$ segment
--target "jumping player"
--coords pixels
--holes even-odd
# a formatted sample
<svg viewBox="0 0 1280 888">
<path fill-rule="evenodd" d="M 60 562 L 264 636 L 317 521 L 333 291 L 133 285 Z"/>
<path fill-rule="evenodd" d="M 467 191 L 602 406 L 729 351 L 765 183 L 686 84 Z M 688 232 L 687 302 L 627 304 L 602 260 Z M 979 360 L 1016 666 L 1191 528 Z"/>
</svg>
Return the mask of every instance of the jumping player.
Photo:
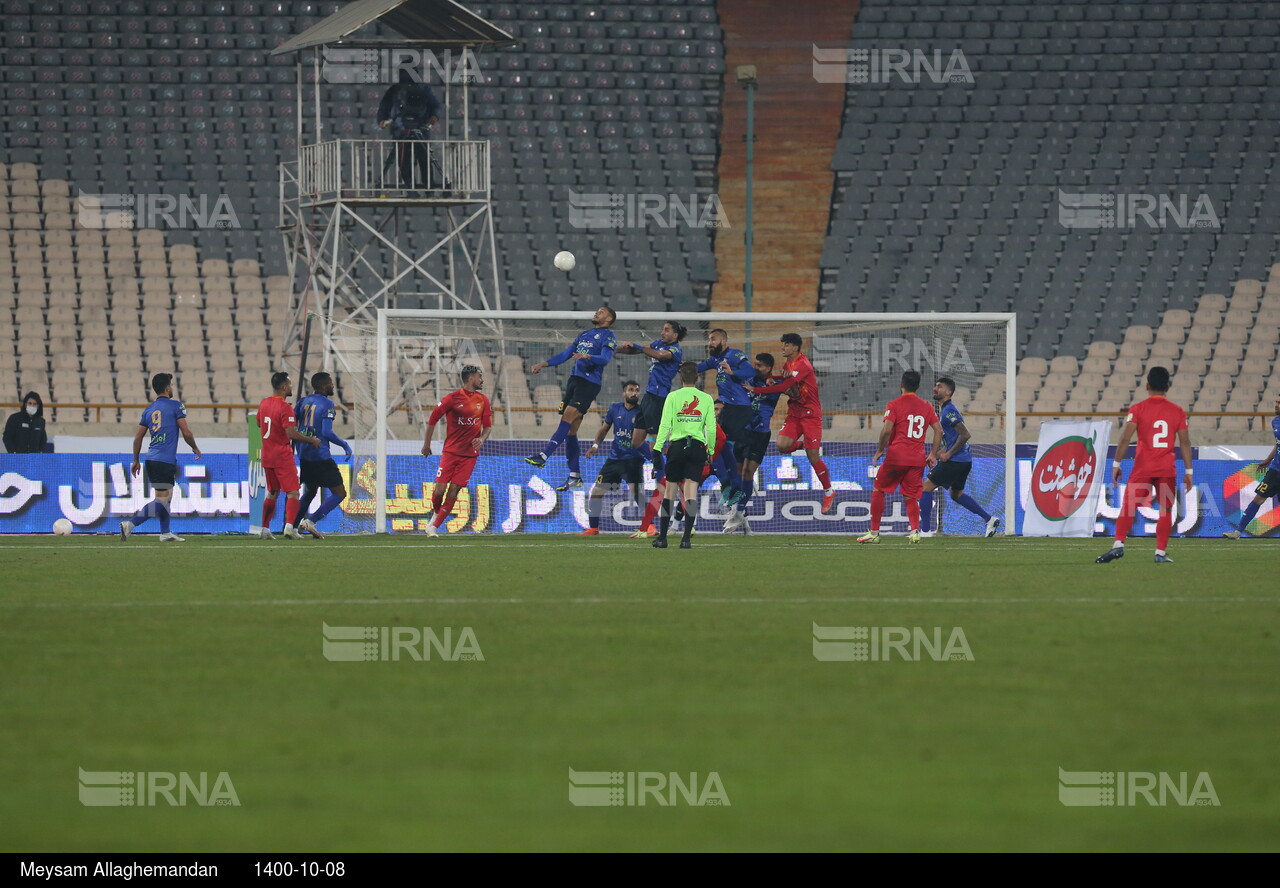
<svg viewBox="0 0 1280 888">
<path fill-rule="evenodd" d="M 834 503 L 834 491 L 831 485 L 829 470 L 821 456 L 823 418 L 815 372 L 810 360 L 801 352 L 803 341 L 798 333 L 787 333 L 780 338 L 780 349 L 785 360 L 780 383 L 751 388 L 759 394 L 788 393 L 786 418 L 778 437 L 777 446 L 780 454 L 789 454 L 802 447 L 824 492 L 821 510 L 823 514 L 829 513 Z"/>
<path fill-rule="evenodd" d="M 1245 509 L 1237 529 L 1223 533 L 1226 538 L 1239 539 L 1245 533 L 1247 525 L 1255 518 L 1261 506 L 1269 497 L 1280 496 L 1280 397 L 1277 397 L 1274 407 L 1275 415 L 1271 427 L 1276 443 L 1271 454 L 1257 465 L 1258 470 L 1267 467 L 1267 473 L 1256 489 L 1256 494 L 1253 500 Z"/>
</svg>

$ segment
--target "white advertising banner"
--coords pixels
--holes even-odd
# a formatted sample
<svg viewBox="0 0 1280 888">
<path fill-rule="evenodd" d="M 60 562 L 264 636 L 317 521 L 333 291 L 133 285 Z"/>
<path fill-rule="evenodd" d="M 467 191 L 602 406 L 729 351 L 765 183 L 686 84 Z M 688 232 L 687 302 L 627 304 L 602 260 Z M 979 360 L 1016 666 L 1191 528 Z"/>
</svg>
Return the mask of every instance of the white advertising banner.
<svg viewBox="0 0 1280 888">
<path fill-rule="evenodd" d="M 1089 537 L 1093 535 L 1101 495 L 1105 481 L 1104 470 L 1112 428 L 1111 421 L 1074 421 L 1054 420 L 1041 423 L 1038 445 L 1032 471 L 1022 536 Z"/>
</svg>

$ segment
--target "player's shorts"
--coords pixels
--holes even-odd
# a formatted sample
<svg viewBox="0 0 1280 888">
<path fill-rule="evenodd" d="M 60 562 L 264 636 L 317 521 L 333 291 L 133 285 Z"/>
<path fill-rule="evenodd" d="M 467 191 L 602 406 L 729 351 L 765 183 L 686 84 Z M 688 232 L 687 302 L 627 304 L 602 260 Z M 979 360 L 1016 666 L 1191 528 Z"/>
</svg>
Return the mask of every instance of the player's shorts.
<svg viewBox="0 0 1280 888">
<path fill-rule="evenodd" d="M 145 464 L 146 479 L 154 490 L 169 490 L 175 487 L 177 464 L 148 460 Z"/>
<path fill-rule="evenodd" d="M 609 459 L 603 465 L 597 478 L 597 483 L 605 485 L 615 485 L 623 481 L 635 488 L 643 483 L 643 459 L 637 458 L 629 459 Z"/>
<path fill-rule="evenodd" d="M 461 456 L 445 452 L 441 456 L 435 479 L 435 484 L 454 484 L 461 488 L 467 485 L 476 465 L 478 457 L 474 456 Z"/>
<path fill-rule="evenodd" d="M 923 493 L 922 486 L 923 474 L 921 466 L 907 466 L 888 464 L 882 464 L 877 473 L 874 483 L 874 489 L 879 492 L 888 494 L 894 492 L 900 487 L 903 495 L 912 499 L 919 499 Z"/>
<path fill-rule="evenodd" d="M 281 491 L 288 493 L 297 491 L 300 486 L 297 468 L 292 462 L 286 466 L 280 467 L 264 467 L 268 493 L 277 493 Z"/>
<path fill-rule="evenodd" d="M 779 433 L 779 437 L 787 437 L 794 441 L 803 441 L 803 449 L 815 449 L 821 447 L 823 426 L 821 412 L 806 411 L 804 415 L 787 413 L 784 424 Z"/>
<path fill-rule="evenodd" d="M 1256 495 L 1264 498 L 1280 495 L 1280 470 L 1271 467 L 1266 473 L 1263 479 L 1259 484 L 1256 490 Z"/>
<path fill-rule="evenodd" d="M 972 461 L 964 461 L 958 462 L 950 460 L 938 463 L 928 474 L 928 479 L 938 488 L 948 490 L 963 490 L 972 467 Z"/>
<path fill-rule="evenodd" d="M 703 443 L 693 437 L 680 439 L 668 447 L 666 467 L 666 480 L 677 483 L 687 480 L 702 481 L 703 471 L 707 464 L 707 450 Z"/>
<path fill-rule="evenodd" d="M 300 466 L 300 482 L 310 490 L 331 489 L 343 486 L 342 478 L 336 463 L 332 458 L 327 460 L 302 460 Z"/>
<path fill-rule="evenodd" d="M 724 404 L 721 410 L 718 422 L 725 434 L 727 440 L 735 444 L 746 439 L 748 434 L 747 429 L 756 415 L 755 411 L 748 405 L 734 405 Z"/>
<path fill-rule="evenodd" d="M 586 414 L 601 390 L 601 385 L 597 383 L 592 383 L 581 377 L 571 376 L 568 381 L 560 407 L 558 412 L 562 414 L 567 407 L 572 406 L 582 414 Z"/>
<path fill-rule="evenodd" d="M 1161 477 L 1131 475 L 1126 484 L 1122 505 L 1122 514 L 1136 514 L 1136 508 L 1150 506 L 1154 497 L 1163 508 L 1171 508 L 1175 502 L 1177 488 L 1175 478 L 1171 476 Z"/>
<path fill-rule="evenodd" d="M 639 406 L 639 410 L 634 423 L 634 428 L 656 434 L 660 427 L 662 414 L 666 397 L 647 392 L 642 396 Z"/>
<path fill-rule="evenodd" d="M 771 433 L 767 431 L 749 431 L 744 434 L 744 439 L 734 444 L 734 454 L 737 462 L 742 463 L 747 461 L 762 462 L 771 438 Z"/>
</svg>

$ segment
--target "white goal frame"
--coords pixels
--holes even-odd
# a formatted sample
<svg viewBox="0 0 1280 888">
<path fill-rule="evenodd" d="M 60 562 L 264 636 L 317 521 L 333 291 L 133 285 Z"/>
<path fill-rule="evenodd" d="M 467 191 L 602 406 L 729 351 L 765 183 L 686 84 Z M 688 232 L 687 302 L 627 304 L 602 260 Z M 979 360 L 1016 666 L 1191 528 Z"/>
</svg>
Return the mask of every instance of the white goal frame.
<svg viewBox="0 0 1280 888">
<path fill-rule="evenodd" d="M 777 312 L 625 312 L 625 321 L 658 324 L 671 320 L 698 325 L 709 323 L 825 323 L 840 322 L 923 323 L 970 322 L 1004 324 L 1006 328 L 1005 409 L 1005 494 L 1004 513 L 1006 526 L 1011 528 L 1016 518 L 1016 381 L 1017 319 L 1016 313 L 849 313 L 821 312 L 799 313 Z M 386 533 L 387 479 L 387 386 L 389 359 L 388 322 L 398 319 L 431 320 L 515 321 L 532 320 L 570 322 L 566 329 L 577 329 L 572 322 L 582 325 L 589 315 L 584 311 L 492 311 L 469 309 L 395 309 L 379 308 L 376 317 L 376 432 L 375 453 L 377 477 L 374 533 Z"/>
</svg>

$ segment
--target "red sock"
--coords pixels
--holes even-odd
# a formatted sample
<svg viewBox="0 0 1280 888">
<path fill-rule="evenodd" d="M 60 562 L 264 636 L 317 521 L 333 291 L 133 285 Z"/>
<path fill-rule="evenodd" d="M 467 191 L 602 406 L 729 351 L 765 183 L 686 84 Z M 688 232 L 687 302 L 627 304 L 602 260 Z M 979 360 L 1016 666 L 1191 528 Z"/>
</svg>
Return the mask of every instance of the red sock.
<svg viewBox="0 0 1280 888">
<path fill-rule="evenodd" d="M 440 527 L 451 513 L 457 498 L 457 496 L 445 499 L 442 505 L 436 512 L 435 516 L 432 521 L 433 526 Z"/>
<path fill-rule="evenodd" d="M 295 526 L 301 503 L 299 498 L 289 497 L 286 502 L 286 524 Z"/>
<path fill-rule="evenodd" d="M 646 507 L 644 513 L 640 527 L 643 529 L 647 527 L 654 526 L 656 518 L 662 502 L 665 497 L 665 473 L 657 481 L 657 486 Z"/>
<path fill-rule="evenodd" d="M 875 532 L 879 531 L 882 518 L 885 506 L 885 494 L 877 490 L 872 492 L 871 503 L 871 530 Z"/>
<path fill-rule="evenodd" d="M 906 511 L 908 516 L 910 529 L 916 531 L 920 529 L 920 520 L 921 514 L 920 507 L 920 503 L 918 499 L 908 497 L 905 499 Z"/>
<path fill-rule="evenodd" d="M 262 528 L 269 529 L 275 511 L 276 499 L 272 497 L 264 498 L 262 517 Z"/>
<path fill-rule="evenodd" d="M 1124 544 L 1135 520 L 1136 510 L 1136 504 L 1135 485 L 1131 483 L 1125 487 L 1120 512 L 1116 520 L 1115 540 Z"/>
<path fill-rule="evenodd" d="M 830 477 L 828 467 L 822 459 L 811 460 L 811 465 L 824 491 L 831 489 Z"/>
</svg>

